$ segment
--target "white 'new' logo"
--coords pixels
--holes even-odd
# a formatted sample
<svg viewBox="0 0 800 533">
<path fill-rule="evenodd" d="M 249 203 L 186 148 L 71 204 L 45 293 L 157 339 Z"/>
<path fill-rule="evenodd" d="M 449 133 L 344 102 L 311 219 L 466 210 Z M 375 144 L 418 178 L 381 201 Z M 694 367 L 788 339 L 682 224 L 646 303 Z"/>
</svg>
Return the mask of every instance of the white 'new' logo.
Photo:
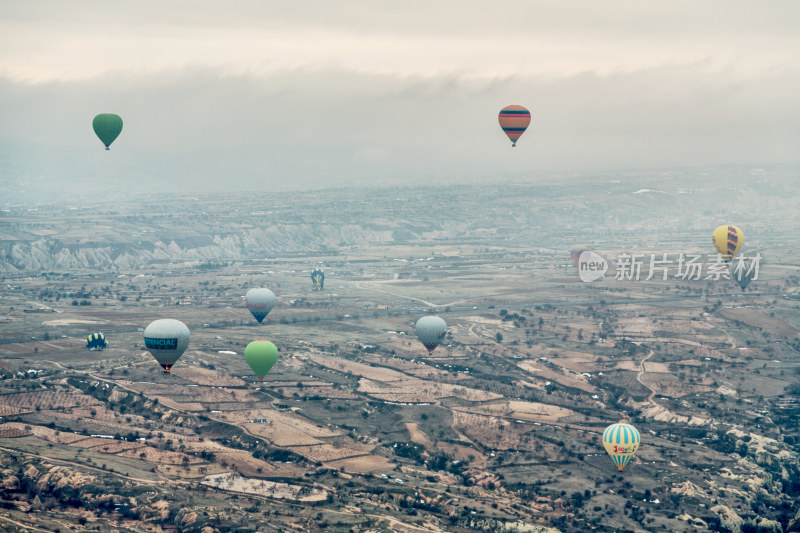
<svg viewBox="0 0 800 533">
<path fill-rule="evenodd" d="M 590 282 L 603 277 L 608 268 L 608 263 L 603 257 L 596 253 L 591 251 L 585 251 L 580 254 L 578 262 L 578 270 L 580 279 L 584 282 Z"/>
</svg>

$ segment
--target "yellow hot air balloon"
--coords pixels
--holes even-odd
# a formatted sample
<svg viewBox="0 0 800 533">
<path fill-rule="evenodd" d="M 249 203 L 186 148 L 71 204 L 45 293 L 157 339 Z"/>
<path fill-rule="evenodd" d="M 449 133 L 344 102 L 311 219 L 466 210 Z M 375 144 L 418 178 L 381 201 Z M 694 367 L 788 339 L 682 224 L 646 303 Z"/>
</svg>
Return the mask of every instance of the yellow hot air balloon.
<svg viewBox="0 0 800 533">
<path fill-rule="evenodd" d="M 603 433 L 602 440 L 605 449 L 616 465 L 619 471 L 623 471 L 625 467 L 638 449 L 640 442 L 640 433 L 632 426 L 625 423 L 617 423 L 607 427 Z"/>
<path fill-rule="evenodd" d="M 712 235 L 712 242 L 718 253 L 720 253 L 725 261 L 730 261 L 736 255 L 743 245 L 744 241 L 744 236 L 742 230 L 735 226 L 731 225 L 723 225 L 716 228 Z"/>
</svg>

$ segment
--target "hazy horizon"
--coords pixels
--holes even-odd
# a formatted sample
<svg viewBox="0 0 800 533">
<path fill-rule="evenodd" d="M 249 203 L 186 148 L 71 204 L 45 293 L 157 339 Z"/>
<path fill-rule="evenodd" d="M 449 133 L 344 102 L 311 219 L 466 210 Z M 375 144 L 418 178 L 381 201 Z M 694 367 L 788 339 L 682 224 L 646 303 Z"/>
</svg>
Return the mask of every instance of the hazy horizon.
<svg viewBox="0 0 800 533">
<path fill-rule="evenodd" d="M 479 3 L 381 4 L 350 2 L 332 8 L 323 3 L 292 7 L 245 1 L 224 9 L 213 4 L 146 2 L 123 6 L 87 1 L 66 5 L 55 2 L 7 5 L 0 27 L 0 145 L 3 188 L 18 193 L 28 182 L 55 195 L 83 194 L 92 188 L 199 192 L 220 190 L 220 181 L 235 190 L 279 190 L 360 185 L 394 185 L 517 177 L 536 181 L 554 173 L 731 165 L 797 165 L 800 140 L 800 58 L 800 38 L 791 23 L 800 11 L 794 2 L 771 3 L 766 7 L 747 2 L 675 3 L 643 6 L 629 1 L 598 6 L 587 1 L 566 8 L 518 1 L 497 9 Z M 527 105 L 534 121 L 514 149 L 496 124 L 498 109 L 512 103 Z M 107 153 L 91 131 L 92 116 L 109 111 L 123 116 L 123 132 Z"/>
</svg>

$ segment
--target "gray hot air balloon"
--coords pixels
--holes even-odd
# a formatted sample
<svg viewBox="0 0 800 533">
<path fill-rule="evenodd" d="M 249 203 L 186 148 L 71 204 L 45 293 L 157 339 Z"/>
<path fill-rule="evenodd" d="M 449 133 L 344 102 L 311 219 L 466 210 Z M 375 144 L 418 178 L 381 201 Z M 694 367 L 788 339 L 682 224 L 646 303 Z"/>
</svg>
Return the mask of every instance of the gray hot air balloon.
<svg viewBox="0 0 800 533">
<path fill-rule="evenodd" d="M 276 297 L 271 290 L 264 288 L 255 288 L 247 291 L 245 298 L 246 306 L 258 322 L 262 323 L 274 306 Z"/>
<path fill-rule="evenodd" d="M 415 328 L 419 339 L 429 351 L 429 355 L 443 340 L 447 330 L 447 326 L 444 320 L 437 316 L 424 316 L 417 321 Z"/>
<path fill-rule="evenodd" d="M 144 335 L 145 345 L 157 361 L 164 369 L 164 374 L 169 374 L 171 368 L 184 352 L 188 346 L 190 337 L 190 331 L 184 323 L 173 319 L 159 319 L 149 324 L 145 330 Z"/>
<path fill-rule="evenodd" d="M 731 276 L 740 287 L 744 291 L 753 279 L 757 279 L 758 269 L 758 265 L 754 259 L 751 259 L 749 263 L 742 256 L 738 256 L 730 266 Z"/>
</svg>

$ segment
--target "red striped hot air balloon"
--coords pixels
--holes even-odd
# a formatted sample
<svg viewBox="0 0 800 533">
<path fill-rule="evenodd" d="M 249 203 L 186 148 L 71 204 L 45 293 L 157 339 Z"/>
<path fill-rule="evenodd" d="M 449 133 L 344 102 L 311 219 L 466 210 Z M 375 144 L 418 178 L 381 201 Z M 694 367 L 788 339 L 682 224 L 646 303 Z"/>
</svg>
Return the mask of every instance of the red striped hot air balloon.
<svg viewBox="0 0 800 533">
<path fill-rule="evenodd" d="M 522 106 L 518 105 L 510 105 L 505 107 L 500 111 L 498 119 L 501 127 L 512 142 L 512 146 L 516 146 L 517 141 L 525 131 L 531 122 L 531 115 L 529 110 Z"/>
</svg>

